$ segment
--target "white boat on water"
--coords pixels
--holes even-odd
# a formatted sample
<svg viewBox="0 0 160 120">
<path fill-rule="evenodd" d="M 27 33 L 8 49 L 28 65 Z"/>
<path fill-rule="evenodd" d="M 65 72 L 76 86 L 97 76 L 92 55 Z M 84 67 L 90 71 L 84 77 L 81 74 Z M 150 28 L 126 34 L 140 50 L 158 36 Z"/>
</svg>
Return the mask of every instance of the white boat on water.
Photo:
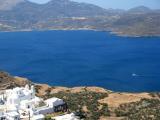
<svg viewBox="0 0 160 120">
<path fill-rule="evenodd" d="M 137 77 L 138 75 L 134 73 L 132 73 L 133 78 L 134 77 Z"/>
</svg>

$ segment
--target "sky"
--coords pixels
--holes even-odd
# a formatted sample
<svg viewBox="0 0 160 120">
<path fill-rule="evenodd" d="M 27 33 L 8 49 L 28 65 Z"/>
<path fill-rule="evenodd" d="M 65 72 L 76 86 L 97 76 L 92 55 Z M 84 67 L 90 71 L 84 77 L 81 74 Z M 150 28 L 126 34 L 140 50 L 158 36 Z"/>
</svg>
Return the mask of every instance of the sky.
<svg viewBox="0 0 160 120">
<path fill-rule="evenodd" d="M 73 0 L 71 1 L 84 2 L 91 3 L 102 7 L 105 8 L 122 9 L 128 9 L 139 6 L 144 6 L 154 9 L 160 9 L 160 0 Z M 40 3 L 45 3 L 51 0 L 31 0 L 29 1 Z"/>
</svg>

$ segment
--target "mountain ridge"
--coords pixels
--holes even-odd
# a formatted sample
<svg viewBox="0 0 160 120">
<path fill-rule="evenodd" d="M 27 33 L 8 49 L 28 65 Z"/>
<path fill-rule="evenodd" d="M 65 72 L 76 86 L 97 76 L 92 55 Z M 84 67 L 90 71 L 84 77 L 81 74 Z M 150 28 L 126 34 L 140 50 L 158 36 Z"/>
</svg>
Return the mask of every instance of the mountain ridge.
<svg viewBox="0 0 160 120">
<path fill-rule="evenodd" d="M 0 0 L 0 10 L 4 11 L 2 10 L 6 11 L 4 10 L 12 10 L 12 8 L 16 6 L 18 4 L 22 2 L 25 2 L 25 0 L 7 0 L 3 1 L 5 0 Z"/>
<path fill-rule="evenodd" d="M 158 19 L 160 18 L 160 10 L 153 10 L 147 7 L 141 6 L 127 10 L 105 9 L 98 6 L 86 3 L 80 3 L 68 0 L 52 0 L 44 4 L 39 4 L 31 2 L 27 0 L 9 0 L 3 1 L 1 0 L 0 3 L 4 3 L 0 5 L 0 31 L 8 31 L 43 30 L 69 30 L 88 29 L 97 30 L 110 31 L 119 35 L 126 36 L 160 36 L 160 23 Z M 2 10 L 5 2 L 5 7 L 7 5 L 9 6 Z"/>
</svg>

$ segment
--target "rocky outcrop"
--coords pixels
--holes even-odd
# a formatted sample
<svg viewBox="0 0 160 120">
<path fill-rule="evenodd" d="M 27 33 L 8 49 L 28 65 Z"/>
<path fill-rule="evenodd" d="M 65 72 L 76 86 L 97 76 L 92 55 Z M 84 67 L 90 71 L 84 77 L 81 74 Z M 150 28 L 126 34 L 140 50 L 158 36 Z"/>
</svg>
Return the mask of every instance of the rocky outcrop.
<svg viewBox="0 0 160 120">
<path fill-rule="evenodd" d="M 19 77 L 14 77 L 12 76 L 8 73 L 4 72 L 0 72 L 0 90 L 3 90 L 16 87 L 17 86 L 25 86 L 25 85 L 30 83 L 30 81 L 28 79 Z"/>
</svg>

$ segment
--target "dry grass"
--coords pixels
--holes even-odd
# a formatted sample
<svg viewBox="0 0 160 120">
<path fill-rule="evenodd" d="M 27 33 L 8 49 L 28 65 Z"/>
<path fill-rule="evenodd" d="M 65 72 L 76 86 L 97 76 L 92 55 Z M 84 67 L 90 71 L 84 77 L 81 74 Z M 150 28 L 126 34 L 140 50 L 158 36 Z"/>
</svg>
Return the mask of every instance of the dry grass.
<svg viewBox="0 0 160 120">
<path fill-rule="evenodd" d="M 113 108 L 112 107 L 114 108 L 117 107 L 121 104 L 135 102 L 139 101 L 144 98 L 151 99 L 152 97 L 147 93 L 136 93 L 138 94 L 134 93 L 136 94 L 126 93 L 112 93 L 110 94 L 109 95 L 109 96 L 101 100 L 98 101 L 101 103 L 106 103 L 110 106 L 109 107 Z"/>
</svg>

